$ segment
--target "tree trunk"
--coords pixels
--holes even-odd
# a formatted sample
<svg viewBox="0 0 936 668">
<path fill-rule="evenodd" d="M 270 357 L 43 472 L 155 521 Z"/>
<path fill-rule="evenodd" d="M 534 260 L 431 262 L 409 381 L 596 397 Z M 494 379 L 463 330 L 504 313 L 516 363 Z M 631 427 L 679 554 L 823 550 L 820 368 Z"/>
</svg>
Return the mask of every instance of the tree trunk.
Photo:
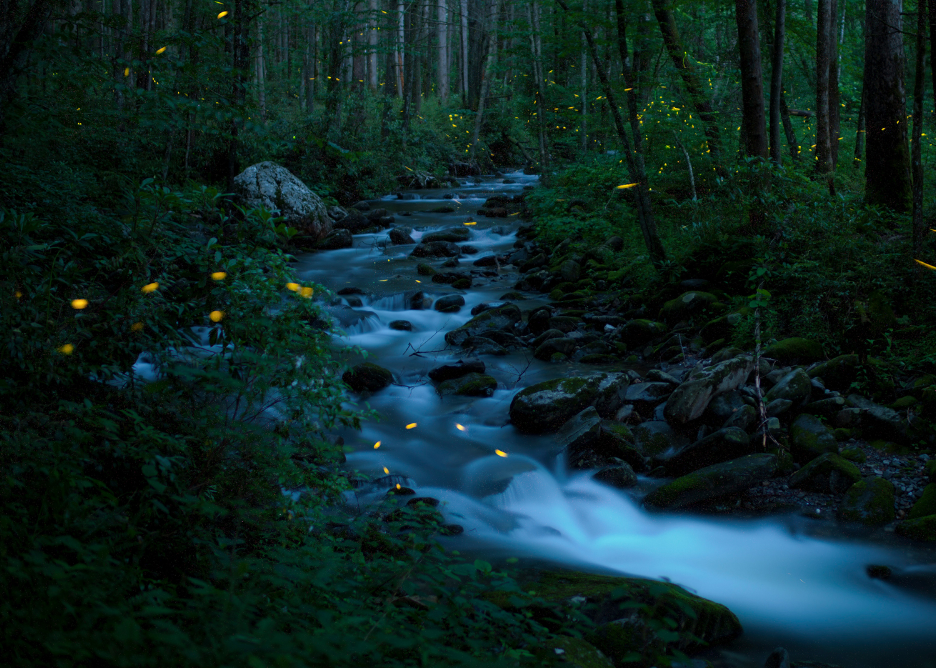
<svg viewBox="0 0 936 668">
<path fill-rule="evenodd" d="M 651 0 L 667 51 L 683 81 L 694 109 L 703 124 L 710 154 L 715 162 L 719 162 L 721 150 L 720 130 L 709 100 L 695 71 L 694 65 L 682 43 L 670 2 L 670 0 Z M 756 12 L 755 14 L 755 36 L 756 34 Z"/>
<path fill-rule="evenodd" d="M 912 228 L 913 238 L 912 248 L 915 259 L 921 257 L 923 240 L 926 227 L 923 218 L 923 193 L 924 177 L 922 159 L 922 150 L 923 106 L 925 94 L 926 11 L 926 0 L 917 0 L 917 19 L 915 64 L 912 143 Z"/>
<path fill-rule="evenodd" d="M 743 106 L 742 110 L 745 133 L 744 147 L 747 156 L 768 159 L 768 147 L 763 90 L 763 81 L 760 57 L 760 48 L 757 17 L 756 0 L 736 0 L 736 19 L 738 30 L 738 42 L 739 48 Z"/>
<path fill-rule="evenodd" d="M 258 37 L 256 45 L 256 49 L 255 66 L 258 103 L 261 119 L 265 119 L 266 111 L 265 72 L 266 68 L 264 54 L 264 24 L 262 18 L 258 18 L 257 31 L 258 29 Z"/>
<path fill-rule="evenodd" d="M 770 140 L 770 153 L 772 161 L 778 166 L 782 165 L 782 157 L 780 135 L 781 98 L 783 93 L 782 80 L 785 34 L 786 0 L 777 0 L 773 42 L 772 49 L 772 65 L 771 78 L 769 130 Z"/>
<path fill-rule="evenodd" d="M 587 42 L 583 33 L 581 37 L 580 71 L 581 83 L 581 109 L 580 126 L 579 130 L 580 134 L 580 149 L 584 154 L 588 149 L 587 117 L 588 113 L 588 69 Z M 588 1 L 584 0 L 583 5 L 583 14 L 588 12 Z"/>
<path fill-rule="evenodd" d="M 831 0 L 831 12 L 832 24 L 830 34 L 830 49 L 829 53 L 830 59 L 829 82 L 829 137 L 831 153 L 831 170 L 835 171 L 837 164 L 840 140 L 840 124 L 841 110 L 839 84 L 840 74 L 837 20 L 837 0 Z"/>
<path fill-rule="evenodd" d="M 831 18 L 831 0 L 818 0 L 817 4 L 816 79 L 816 118 L 817 128 L 815 157 L 816 155 L 815 170 L 817 174 L 824 175 L 832 172 L 832 161 L 830 139 L 829 116 L 829 80 L 830 58 L 830 43 L 832 39 Z"/>
<path fill-rule="evenodd" d="M 468 56 L 469 48 L 468 41 L 469 37 L 468 32 L 468 0 L 460 0 L 460 87 L 463 105 L 468 106 Z"/>
<path fill-rule="evenodd" d="M 475 163 L 477 158 L 476 153 L 481 131 L 485 109 L 494 67 L 497 56 L 497 37 L 492 31 L 496 25 L 500 7 L 499 0 L 490 0 L 488 20 L 483 23 L 492 28 L 491 37 L 482 72 L 478 102 L 478 107 L 476 115 L 470 151 L 470 162 Z"/>
<path fill-rule="evenodd" d="M 660 270 L 666 262 L 666 254 L 657 232 L 650 203 L 646 176 L 642 161 L 636 159 L 636 151 L 631 150 L 631 143 L 626 131 L 612 87 L 590 29 L 582 21 L 579 26 L 586 38 L 589 52 L 613 118 L 615 127 L 624 153 L 631 181 L 636 184 L 637 218 L 651 261 L 656 269 Z M 570 10 L 564 0 L 555 0 L 567 14 Z M 637 122 L 637 118 L 630 118 L 632 124 Z"/>
<path fill-rule="evenodd" d="M 866 119 L 865 199 L 868 204 L 885 206 L 899 212 L 905 212 L 910 208 L 911 194 L 910 159 L 907 143 L 902 26 L 902 0 L 866 0 L 865 34 L 865 59 L 864 76 Z"/>
<path fill-rule="evenodd" d="M 438 50 L 438 96 L 443 102 L 447 101 L 450 95 L 450 68 L 448 38 L 448 8 L 447 4 L 448 0 L 438 0 L 438 24 L 437 28 Z"/>
<path fill-rule="evenodd" d="M 528 6 L 530 26 L 530 34 L 534 81 L 534 96 L 537 119 L 537 130 L 540 170 L 544 174 L 549 170 L 549 156 L 547 143 L 546 122 L 546 104 L 543 92 L 547 85 L 542 64 L 542 46 L 540 28 L 540 7 L 537 1 L 533 0 Z"/>
<path fill-rule="evenodd" d="M 799 146 L 796 139 L 795 132 L 790 116 L 789 110 L 785 99 L 785 95 L 781 88 L 780 99 L 780 113 L 785 134 L 791 157 L 794 162 L 798 162 L 799 158 Z"/>
<path fill-rule="evenodd" d="M 854 163 L 856 167 L 860 167 L 859 163 L 863 162 L 864 158 L 866 128 L 865 115 L 866 111 L 865 92 L 863 87 L 860 103 L 857 125 L 856 137 L 854 153 Z"/>
</svg>

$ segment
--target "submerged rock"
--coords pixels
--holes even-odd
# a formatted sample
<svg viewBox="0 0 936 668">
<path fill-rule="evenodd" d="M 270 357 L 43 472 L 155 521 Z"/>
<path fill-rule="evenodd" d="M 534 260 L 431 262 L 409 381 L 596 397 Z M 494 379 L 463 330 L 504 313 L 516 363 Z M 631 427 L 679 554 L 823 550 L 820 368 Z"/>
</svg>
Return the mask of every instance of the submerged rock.
<svg viewBox="0 0 936 668">
<path fill-rule="evenodd" d="M 458 257 L 461 252 L 457 244 L 447 241 L 431 241 L 427 242 L 423 241 L 416 246 L 411 253 L 411 257 Z"/>
<path fill-rule="evenodd" d="M 477 373 L 469 373 L 463 376 L 445 381 L 439 384 L 437 391 L 442 396 L 456 395 L 463 396 L 474 396 L 487 397 L 492 395 L 497 386 L 497 380 L 488 375 Z"/>
<path fill-rule="evenodd" d="M 422 236 L 421 243 L 436 242 L 453 242 L 466 241 L 469 237 L 469 230 L 464 227 L 459 228 L 451 228 L 427 233 Z"/>
<path fill-rule="evenodd" d="M 430 379 L 436 382 L 441 382 L 463 376 L 469 373 L 476 373 L 483 374 L 485 370 L 485 363 L 479 360 L 470 360 L 466 362 L 461 360 L 456 363 L 451 365 L 444 365 L 435 368 L 429 371 L 428 375 Z"/>
<path fill-rule="evenodd" d="M 373 363 L 365 362 L 355 366 L 343 374 L 342 379 L 351 389 L 358 392 L 367 390 L 373 392 L 384 388 L 391 384 L 393 380 L 392 372 Z"/>
<path fill-rule="evenodd" d="M 464 345 L 470 337 L 483 336 L 485 332 L 492 330 L 501 330 L 511 326 L 522 319 L 519 307 L 513 304 L 506 304 L 501 307 L 485 311 L 476 316 L 462 326 L 446 333 L 445 340 L 450 345 Z"/>
</svg>

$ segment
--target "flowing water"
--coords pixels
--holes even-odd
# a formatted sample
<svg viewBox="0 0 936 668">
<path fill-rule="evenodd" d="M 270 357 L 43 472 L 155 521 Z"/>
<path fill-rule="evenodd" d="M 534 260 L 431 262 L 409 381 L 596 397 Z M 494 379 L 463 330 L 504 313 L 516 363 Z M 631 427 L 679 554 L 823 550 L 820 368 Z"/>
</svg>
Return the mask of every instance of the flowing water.
<svg viewBox="0 0 936 668">
<path fill-rule="evenodd" d="M 462 359 L 458 349 L 446 349 L 444 333 L 469 321 L 472 306 L 497 299 L 511 289 L 518 275 L 508 272 L 480 281 L 463 294 L 467 304 L 455 315 L 431 310 L 407 310 L 404 292 L 421 289 L 434 298 L 457 291 L 416 274 L 417 260 L 407 257 L 414 246 L 389 246 L 386 232 L 354 236 L 354 248 L 300 256 L 297 267 L 300 278 L 337 290 L 351 286 L 364 289 L 357 322 L 349 324 L 336 345 L 356 345 L 368 351 L 368 359 L 393 371 L 397 383 L 365 399 L 382 417 L 342 436 L 352 449 L 347 465 L 377 479 L 385 476 L 386 486 L 356 492 L 360 504 L 381 496 L 390 484 L 402 480 L 419 494 L 440 499 L 447 519 L 465 527 L 465 534 L 445 541 L 454 549 L 492 559 L 515 556 L 593 571 L 667 578 L 732 609 L 742 621 L 746 634 L 719 654 L 720 666 L 761 666 L 773 646 L 785 645 L 794 659 L 826 661 L 848 667 L 936 668 L 936 550 L 889 540 L 883 533 L 854 535 L 796 516 L 741 520 L 645 513 L 638 500 L 655 482 L 643 478 L 637 488 L 624 493 L 592 481 L 588 472 L 566 471 L 552 437 L 522 435 L 508 424 L 508 406 L 517 391 L 536 382 L 595 369 L 572 364 L 556 366 L 534 360 L 529 352 L 483 358 L 489 374 L 498 379 L 498 388 L 490 398 L 439 397 L 425 375 L 432 367 Z M 480 253 L 460 259 L 463 269 L 482 256 L 509 251 L 516 240 L 516 218 L 494 220 L 471 217 L 489 195 L 517 193 L 536 178 L 509 173 L 511 184 L 492 178 L 472 179 L 462 187 L 389 196 L 371 203 L 397 215 L 397 225 L 413 227 L 416 242 L 427 231 L 474 221 L 469 241 Z M 868 578 L 864 569 L 869 564 L 890 564 L 898 575 L 888 582 Z M 542 295 L 530 294 L 517 304 L 525 311 L 546 302 Z M 394 320 L 409 320 L 414 331 L 398 331 L 387 326 Z M 457 208 L 454 213 L 431 213 L 445 204 Z"/>
</svg>

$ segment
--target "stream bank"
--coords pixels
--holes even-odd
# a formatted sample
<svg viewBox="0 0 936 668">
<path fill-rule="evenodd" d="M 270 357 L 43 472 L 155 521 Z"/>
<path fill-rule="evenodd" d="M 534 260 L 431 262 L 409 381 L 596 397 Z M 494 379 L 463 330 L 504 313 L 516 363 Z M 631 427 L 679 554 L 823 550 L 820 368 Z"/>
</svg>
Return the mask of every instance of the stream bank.
<svg viewBox="0 0 936 668">
<path fill-rule="evenodd" d="M 752 358 L 724 345 L 731 314 L 722 314 L 717 284 L 685 284 L 665 302 L 661 317 L 606 290 L 622 278 L 606 266 L 615 246 L 583 253 L 567 244 L 551 249 L 538 248 L 506 206 L 484 205 L 508 203 L 536 178 L 513 173 L 504 178 L 481 178 L 444 190 L 404 192 L 368 204 L 395 218 L 393 227 L 352 234 L 351 246 L 299 257 L 299 276 L 326 286 L 341 296 L 328 307 L 346 333 L 335 345 L 356 344 L 389 373 L 390 385 L 357 396 L 381 414 L 381 420 L 341 434 L 350 450 L 347 465 L 375 479 L 354 493 L 363 506 L 397 484 L 438 500 L 445 519 L 463 531 L 445 542 L 464 553 L 543 560 L 585 570 L 668 578 L 730 608 L 740 619 L 746 633 L 713 659 L 719 665 L 756 666 L 780 643 L 794 656 L 850 666 L 902 665 L 928 667 L 936 653 L 931 631 L 934 618 L 932 548 L 895 537 L 897 513 L 910 514 L 927 482 L 926 460 L 897 441 L 916 438 L 912 424 L 846 393 L 853 364 L 843 359 L 819 373 L 808 349 L 766 351 L 759 367 L 772 419 L 766 430 L 793 454 L 792 459 L 758 450 Z M 872 520 L 844 526 L 823 519 L 839 514 L 848 492 L 861 481 L 885 495 L 855 493 L 845 519 Z M 868 577 L 870 565 L 890 566 L 890 580 Z M 705 315 L 711 330 L 698 333 L 687 322 Z M 746 457 L 757 457 L 756 466 L 728 466 Z M 557 388 L 556 379 L 580 381 Z M 923 401 L 928 386 L 913 389 Z M 885 441 L 879 450 L 865 436 Z M 794 481 L 797 466 L 809 473 Z M 479 208 L 499 217 L 477 217 Z"/>
</svg>

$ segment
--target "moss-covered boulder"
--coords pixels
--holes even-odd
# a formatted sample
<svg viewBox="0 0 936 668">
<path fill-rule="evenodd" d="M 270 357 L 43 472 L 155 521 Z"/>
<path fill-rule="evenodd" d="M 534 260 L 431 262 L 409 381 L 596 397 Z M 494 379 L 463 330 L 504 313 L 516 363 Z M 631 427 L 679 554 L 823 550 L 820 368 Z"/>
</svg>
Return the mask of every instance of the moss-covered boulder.
<svg viewBox="0 0 936 668">
<path fill-rule="evenodd" d="M 651 341 L 665 334 L 667 330 L 666 325 L 662 323 L 645 319 L 635 319 L 629 321 L 622 326 L 620 333 L 620 341 L 629 349 L 639 348 L 646 345 Z"/>
<path fill-rule="evenodd" d="M 931 459 L 924 464 L 924 470 L 929 477 L 929 481 L 936 484 L 936 459 Z"/>
<path fill-rule="evenodd" d="M 796 462 L 805 463 L 827 453 L 838 454 L 839 447 L 833 431 L 824 424 L 817 417 L 803 412 L 790 426 L 789 431 L 790 450 L 793 458 Z"/>
<path fill-rule="evenodd" d="M 555 432 L 567 421 L 592 403 L 597 397 L 599 392 L 600 376 L 554 379 L 525 388 L 515 396 L 510 405 L 509 412 L 511 421 L 518 430 L 525 433 L 542 433 Z"/>
<path fill-rule="evenodd" d="M 857 380 L 858 355 L 851 354 L 849 355 L 841 355 L 814 367 L 807 372 L 810 378 L 820 378 L 825 386 L 830 389 L 842 392 L 849 390 L 851 384 Z"/>
<path fill-rule="evenodd" d="M 740 636 L 743 630 L 739 620 L 726 606 L 695 595 L 675 584 L 640 578 L 597 575 L 567 571 L 549 571 L 536 574 L 535 579 L 523 583 L 525 589 L 534 589 L 539 597 L 553 603 L 584 599 L 584 612 L 600 625 L 616 620 L 635 616 L 642 626 L 652 617 L 660 621 L 664 618 L 671 619 L 678 637 L 664 641 L 667 647 L 689 652 L 701 648 L 689 633 L 711 646 L 728 642 Z M 622 657 L 609 654 L 618 666 Z M 648 640 L 653 634 L 641 631 L 642 636 Z"/>
<path fill-rule="evenodd" d="M 445 336 L 446 342 L 450 345 L 460 346 L 465 344 L 469 338 L 476 336 L 483 336 L 485 332 L 506 329 L 521 320 L 521 311 L 515 304 L 506 304 L 500 307 L 482 312 L 457 329 L 447 332 Z"/>
<path fill-rule="evenodd" d="M 936 514 L 913 519 L 906 520 L 898 524 L 895 529 L 895 533 L 901 536 L 915 540 L 931 542 L 936 542 Z"/>
<path fill-rule="evenodd" d="M 762 352 L 763 357 L 774 359 L 781 365 L 810 364 L 822 360 L 825 356 L 821 344 L 810 339 L 796 337 L 792 337 L 777 342 L 766 347 Z"/>
<path fill-rule="evenodd" d="M 604 373 L 599 376 L 599 393 L 595 400 L 594 406 L 601 417 L 607 419 L 612 419 L 624 403 L 631 379 L 624 373 Z"/>
<path fill-rule="evenodd" d="M 926 432 L 927 424 L 917 416 L 908 415 L 907 411 L 898 411 L 878 404 L 866 398 L 856 394 L 852 394 L 847 397 L 847 403 L 861 411 L 861 423 L 863 435 L 867 438 L 881 438 L 891 440 L 900 444 L 907 445 L 927 435 Z"/>
<path fill-rule="evenodd" d="M 689 439 L 673 430 L 671 426 L 665 421 L 649 420 L 635 426 L 632 430 L 635 446 L 645 455 L 652 457 L 670 451 L 674 451 L 685 447 L 690 443 Z"/>
<path fill-rule="evenodd" d="M 802 407 L 802 411 L 814 415 L 832 419 L 839 411 L 846 407 L 845 399 L 838 396 L 820 399 L 811 402 Z"/>
<path fill-rule="evenodd" d="M 450 228 L 431 232 L 424 234 L 421 239 L 421 243 L 434 242 L 460 242 L 467 241 L 470 235 L 469 230 L 465 227 L 460 227 L 456 228 Z"/>
<path fill-rule="evenodd" d="M 411 252 L 411 257 L 433 258 L 440 257 L 457 257 L 461 254 L 461 250 L 454 242 L 446 241 L 421 241 Z"/>
<path fill-rule="evenodd" d="M 757 420 L 757 411 L 752 405 L 744 404 L 725 421 L 723 425 L 724 428 L 735 427 L 748 431 L 754 425 Z"/>
<path fill-rule="evenodd" d="M 376 364 L 369 362 L 365 362 L 355 366 L 344 373 L 342 379 L 352 390 L 357 392 L 366 391 L 374 392 L 389 386 L 393 381 L 392 372 Z"/>
<path fill-rule="evenodd" d="M 736 427 L 720 429 L 688 446 L 668 457 L 658 459 L 664 466 L 668 475 L 681 476 L 695 470 L 730 460 L 742 456 L 750 451 L 750 438 L 746 432 Z"/>
<path fill-rule="evenodd" d="M 753 369 L 753 358 L 745 354 L 706 368 L 695 374 L 678 386 L 668 399 L 664 413 L 667 421 L 682 425 L 701 416 L 714 396 L 734 389 L 741 385 Z"/>
<path fill-rule="evenodd" d="M 789 487 L 810 491 L 839 494 L 844 492 L 853 485 L 861 480 L 861 474 L 859 469 L 856 465 L 840 456 L 827 452 L 808 463 L 790 477 L 789 482 Z"/>
<path fill-rule="evenodd" d="M 537 359 L 543 361 L 550 361 L 556 353 L 561 353 L 562 355 L 569 356 L 576 350 L 579 340 L 563 336 L 549 338 L 535 348 L 533 356 Z M 552 332 L 558 330 L 548 330 Z"/>
<path fill-rule="evenodd" d="M 586 640 L 562 635 L 564 636 L 556 636 L 545 641 L 542 646 L 533 650 L 535 656 L 541 665 L 550 667 L 554 666 L 566 668 L 614 668 L 614 663 L 597 648 Z"/>
<path fill-rule="evenodd" d="M 847 490 L 838 509 L 837 516 L 840 521 L 847 522 L 856 522 L 868 526 L 881 526 L 893 521 L 895 516 L 894 501 L 894 486 L 890 481 L 879 477 L 875 477 L 860 481 Z"/>
<path fill-rule="evenodd" d="M 681 508 L 727 495 L 741 492 L 768 479 L 775 473 L 777 466 L 777 457 L 771 454 L 752 454 L 704 468 L 669 482 L 647 495 L 643 503 L 646 508 L 657 510 Z"/>
<path fill-rule="evenodd" d="M 730 338 L 735 328 L 744 318 L 744 314 L 740 312 L 734 312 L 709 321 L 700 331 L 700 335 L 707 346 L 720 339 L 726 339 Z"/>
<path fill-rule="evenodd" d="M 591 477 L 597 481 L 619 489 L 625 489 L 633 487 L 637 485 L 638 481 L 637 475 L 629 464 L 625 463 L 619 463 L 603 467 Z"/>
<path fill-rule="evenodd" d="M 785 399 L 793 402 L 793 406 L 801 406 L 807 404 L 811 396 L 812 386 L 809 377 L 805 371 L 797 367 L 786 374 L 764 395 L 764 402 L 769 403 L 777 399 Z"/>
<path fill-rule="evenodd" d="M 708 310 L 713 309 L 718 302 L 718 298 L 714 294 L 700 291 L 688 291 L 676 298 L 666 302 L 661 309 L 659 314 L 659 318 L 671 326 L 681 321 L 688 320 Z"/>
<path fill-rule="evenodd" d="M 467 396 L 477 396 L 486 397 L 492 395 L 497 386 L 497 381 L 491 376 L 485 374 L 475 373 L 469 373 L 463 376 L 445 381 L 439 384 L 437 391 L 440 396 L 448 396 L 452 395 Z"/>
<path fill-rule="evenodd" d="M 936 515 L 936 483 L 930 483 L 924 489 L 919 499 L 915 502 L 908 515 L 908 519 L 916 519 L 930 515 Z"/>
</svg>

